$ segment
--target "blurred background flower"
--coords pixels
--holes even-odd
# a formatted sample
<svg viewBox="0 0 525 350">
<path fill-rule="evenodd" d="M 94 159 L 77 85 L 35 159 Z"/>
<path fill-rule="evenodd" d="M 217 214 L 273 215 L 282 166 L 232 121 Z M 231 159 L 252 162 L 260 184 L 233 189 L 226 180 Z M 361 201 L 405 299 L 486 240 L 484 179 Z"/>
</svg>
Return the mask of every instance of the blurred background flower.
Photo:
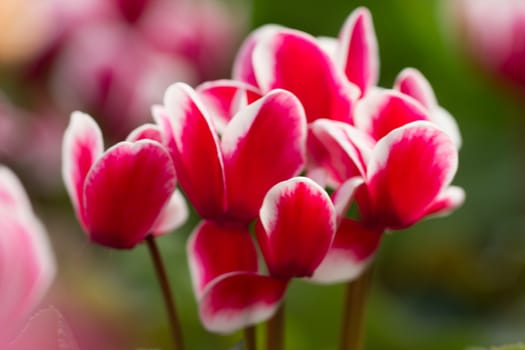
<svg viewBox="0 0 525 350">
<path fill-rule="evenodd" d="M 484 9 L 474 13 L 487 19 L 482 29 L 466 29 L 471 21 L 466 1 L 432 0 L 351 1 L 277 0 L 198 0 L 1 0 L 0 5 L 0 89 L 0 159 L 18 172 L 49 232 L 58 259 L 58 278 L 44 304 L 53 304 L 64 316 L 81 347 L 92 349 L 166 348 L 169 343 L 162 302 L 144 246 L 129 252 L 108 251 L 88 243 L 77 222 L 60 179 L 60 141 L 72 108 L 90 112 L 102 126 L 110 144 L 142 121 L 150 119 L 149 104 L 160 102 L 166 85 L 181 79 L 195 86 L 204 79 L 227 78 L 235 51 L 248 30 L 266 23 L 276 23 L 304 30 L 316 36 L 336 36 L 346 16 L 359 5 L 370 8 L 378 40 L 381 65 L 379 86 L 390 87 L 404 67 L 416 67 L 432 85 L 440 105 L 454 115 L 462 132 L 461 164 L 455 183 L 465 189 L 469 199 L 459 211 L 445 220 L 426 220 L 401 233 L 385 237 L 376 264 L 376 278 L 368 315 L 367 350 L 465 349 L 469 347 L 522 341 L 525 322 L 525 210 L 523 121 L 522 94 L 509 94 L 509 90 L 480 74 L 483 70 L 518 87 L 524 84 L 523 34 L 523 15 L 505 21 L 502 16 L 516 14 L 524 1 L 473 0 L 468 3 Z M 335 349 L 338 336 L 343 289 L 341 285 L 319 286 L 294 280 L 287 295 L 287 349 Z M 177 295 L 188 349 L 233 347 L 241 336 L 220 338 L 205 332 L 198 320 L 186 260 L 185 241 L 195 223 L 195 216 L 180 232 L 159 239 Z M 474 33 L 490 33 L 484 44 L 473 44 Z M 494 55 L 483 50 L 492 45 L 506 49 Z M 489 14 L 484 8 L 497 2 L 499 6 Z"/>
</svg>

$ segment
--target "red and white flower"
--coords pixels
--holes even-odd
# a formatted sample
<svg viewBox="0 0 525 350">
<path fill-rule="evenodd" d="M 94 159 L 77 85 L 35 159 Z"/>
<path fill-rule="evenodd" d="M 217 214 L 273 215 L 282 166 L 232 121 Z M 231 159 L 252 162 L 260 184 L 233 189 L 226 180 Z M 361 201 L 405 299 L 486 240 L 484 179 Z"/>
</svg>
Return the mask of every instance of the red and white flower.
<svg viewBox="0 0 525 350">
<path fill-rule="evenodd" d="M 262 274 L 259 268 L 256 248 L 247 227 L 233 227 L 206 221 L 202 223 L 193 233 L 188 244 L 188 251 L 195 290 L 199 303 L 199 311 L 202 322 L 208 330 L 221 333 L 229 333 L 239 329 L 265 320 L 271 317 L 278 307 L 284 296 L 289 280 L 296 277 L 310 277 L 326 255 L 334 239 L 336 224 L 336 213 L 334 205 L 326 192 L 311 179 L 298 177 L 278 183 L 270 189 L 264 198 L 260 211 L 255 231 L 269 274 Z"/>
<path fill-rule="evenodd" d="M 143 241 L 150 234 L 160 234 L 171 230 L 185 221 L 187 213 L 181 196 L 175 192 L 176 180 L 173 163 L 166 149 L 160 143 L 160 131 L 153 125 L 142 127 L 132 133 L 127 141 L 120 142 L 104 152 L 102 135 L 98 126 L 90 116 L 75 111 L 71 117 L 70 124 L 66 130 L 63 143 L 63 178 L 79 220 L 92 241 L 105 246 L 121 249 L 128 249 Z"/>
</svg>

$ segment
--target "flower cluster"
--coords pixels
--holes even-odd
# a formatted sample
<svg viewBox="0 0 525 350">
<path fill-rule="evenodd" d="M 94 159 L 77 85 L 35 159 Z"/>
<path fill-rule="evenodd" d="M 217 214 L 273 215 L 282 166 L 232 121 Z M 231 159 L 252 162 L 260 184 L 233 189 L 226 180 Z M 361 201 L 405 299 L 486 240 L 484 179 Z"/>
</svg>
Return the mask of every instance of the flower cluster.
<svg viewBox="0 0 525 350">
<path fill-rule="evenodd" d="M 124 141 L 103 152 L 101 132 L 89 116 L 74 112 L 63 142 L 64 178 L 80 221 L 93 242 L 115 248 L 131 248 L 153 234 L 169 231 L 184 221 L 184 208 L 175 189 L 176 181 L 201 220 L 190 236 L 187 247 L 191 276 L 202 322 L 209 331 L 228 333 L 268 319 L 279 307 L 291 278 L 303 278 L 322 283 L 349 281 L 359 276 L 373 258 L 384 232 L 406 228 L 428 216 L 449 213 L 464 200 L 464 190 L 450 185 L 458 166 L 458 151 L 461 141 L 457 125 L 449 113 L 439 105 L 430 84 L 419 71 L 409 68 L 402 71 L 391 89 L 378 87 L 379 65 L 378 48 L 370 14 L 366 8 L 359 8 L 347 17 L 338 38 L 316 38 L 304 32 L 274 25 L 259 28 L 246 39 L 235 59 L 232 79 L 206 82 L 194 88 L 184 83 L 175 83 L 166 90 L 163 104 L 152 108 L 155 124 L 148 124 L 136 130 Z M 347 211 L 355 202 L 359 215 L 348 218 Z"/>
</svg>

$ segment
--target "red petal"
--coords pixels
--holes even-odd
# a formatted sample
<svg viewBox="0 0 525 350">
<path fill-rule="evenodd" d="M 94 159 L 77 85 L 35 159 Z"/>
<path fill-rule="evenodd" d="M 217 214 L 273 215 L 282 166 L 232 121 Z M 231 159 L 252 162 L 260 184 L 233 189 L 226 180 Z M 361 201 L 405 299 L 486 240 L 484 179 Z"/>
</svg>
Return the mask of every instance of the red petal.
<svg viewBox="0 0 525 350">
<path fill-rule="evenodd" d="M 207 284 L 219 276 L 234 271 L 257 272 L 258 268 L 258 261 L 257 252 L 247 226 L 231 223 L 220 224 L 209 221 L 202 221 L 195 229 L 189 239 L 187 248 L 188 252 L 189 262 L 194 291 L 198 300 L 202 295 L 203 291 Z"/>
<path fill-rule="evenodd" d="M 357 176 L 364 176 L 366 167 L 374 142 L 363 132 L 345 123 L 324 119 L 320 119 L 311 124 L 311 128 L 313 134 L 325 148 L 326 152 L 325 161 L 323 165 L 328 171 L 335 185 L 339 185 L 348 179 Z"/>
<path fill-rule="evenodd" d="M 248 272 L 235 272 L 221 276 L 208 285 L 199 304 L 199 311 L 202 323 L 207 330 L 219 333 L 231 333 L 246 327 L 268 320 L 276 311 L 279 306 L 287 287 L 287 281 L 276 279 L 270 277 Z"/>
<path fill-rule="evenodd" d="M 226 173 L 228 196 L 228 212 L 231 217 L 243 220 L 251 220 L 256 217 L 264 196 L 270 187 L 278 182 L 289 178 L 299 173 L 304 165 L 305 161 L 306 121 L 303 108 L 295 96 L 285 90 L 275 90 L 239 112 L 230 123 L 224 132 L 221 145 L 224 156 L 224 162 Z"/>
<path fill-rule="evenodd" d="M 220 80 L 202 83 L 196 90 L 206 105 L 212 112 L 212 116 L 217 130 L 221 133 L 234 115 L 242 108 L 260 98 L 261 94 L 258 89 L 248 84 L 242 82 L 231 80 Z"/>
<path fill-rule="evenodd" d="M 233 79 L 244 82 L 253 86 L 258 86 L 254 71 L 253 62 L 253 52 L 256 46 L 264 37 L 280 31 L 286 28 L 276 25 L 271 24 L 269 25 L 265 25 L 255 30 L 246 38 L 236 56 L 233 65 Z"/>
<path fill-rule="evenodd" d="M 358 189 L 364 182 L 363 178 L 359 177 L 353 177 L 346 181 L 333 193 L 332 198 L 336 212 L 338 221 L 339 223 L 343 217 L 344 218 L 348 210 L 356 195 Z"/>
<path fill-rule="evenodd" d="M 210 219 L 221 215 L 226 208 L 225 185 L 222 157 L 218 142 L 218 137 L 212 126 L 210 117 L 194 91 L 188 86 L 180 82 L 171 86 L 167 91 L 165 97 L 165 106 L 169 116 L 169 122 L 171 126 L 172 140 L 168 140 L 168 145 L 170 149 L 180 185 L 187 197 L 201 217 Z"/>
<path fill-rule="evenodd" d="M 189 216 L 189 211 L 186 203 L 181 191 L 177 189 L 161 211 L 152 228 L 152 233 L 157 236 L 167 233 L 180 227 L 186 222 Z"/>
<path fill-rule="evenodd" d="M 379 245 L 383 233 L 367 229 L 358 222 L 350 219 L 343 219 L 338 229 L 333 243 L 327 255 L 321 264 L 315 271 L 312 280 L 321 283 L 336 283 L 349 281 L 355 279 L 361 274 L 371 261 Z"/>
<path fill-rule="evenodd" d="M 162 209 L 173 193 L 176 184 L 175 173 L 171 159 L 163 147 L 155 141 L 142 140 L 134 143 L 122 142 L 109 149 L 104 155 L 94 166 L 88 175 L 85 187 L 85 215 L 88 232 L 91 240 L 102 245 L 122 249 L 131 248 L 142 241 L 151 230 L 153 225 Z"/>
<path fill-rule="evenodd" d="M 256 234 L 271 275 L 275 277 L 286 278 L 311 276 L 326 254 L 331 244 L 335 234 L 336 215 L 334 206 L 328 195 L 319 185 L 307 178 L 298 177 L 277 184 L 268 191 L 260 211 L 259 220 L 256 226 Z"/>
<path fill-rule="evenodd" d="M 337 60 L 343 69 L 348 79 L 359 87 L 361 91 L 361 95 L 365 95 L 369 87 L 377 84 L 379 73 L 379 60 L 377 39 L 374 30 L 371 14 L 367 8 L 361 7 L 352 12 L 346 21 L 341 30 L 339 37 L 340 46 L 339 50 Z"/>
<path fill-rule="evenodd" d="M 406 68 L 400 72 L 395 81 L 393 88 L 415 99 L 421 103 L 426 109 L 431 109 L 437 106 L 437 101 L 433 90 L 427 79 L 423 76 L 421 72 L 414 68 Z"/>
<path fill-rule="evenodd" d="M 423 106 L 413 99 L 394 90 L 377 90 L 370 93 L 357 103 L 354 116 L 356 127 L 366 132 L 376 140 L 379 140 L 393 130 L 414 121 L 425 120 L 429 120 L 428 111 L 422 107 Z"/>
<path fill-rule="evenodd" d="M 290 30 L 283 30 L 264 37 L 255 48 L 253 54 L 254 69 L 258 84 L 263 92 L 277 88 L 281 88 L 290 91 L 300 99 L 304 107 L 309 123 L 319 118 L 326 118 L 348 122 L 352 122 L 352 104 L 357 94 L 355 86 L 347 81 L 340 71 L 336 68 L 334 63 L 318 44 L 314 38 L 302 32 Z"/>
<path fill-rule="evenodd" d="M 84 227 L 86 226 L 86 221 L 84 213 L 84 207 L 83 190 L 86 177 L 91 168 L 95 162 L 103 154 L 103 141 L 101 132 L 98 126 L 95 122 L 89 115 L 78 112 L 74 112 L 71 116 L 70 123 L 64 134 L 62 149 L 62 173 L 65 186 L 70 196 L 78 218 Z"/>
<path fill-rule="evenodd" d="M 373 157 L 368 169 L 368 189 L 374 213 L 374 220 L 386 227 L 396 229 L 407 227 L 420 219 L 439 195 L 450 183 L 457 169 L 458 155 L 456 147 L 448 135 L 428 122 L 415 122 L 395 130 L 378 142 L 374 151 Z"/>
</svg>

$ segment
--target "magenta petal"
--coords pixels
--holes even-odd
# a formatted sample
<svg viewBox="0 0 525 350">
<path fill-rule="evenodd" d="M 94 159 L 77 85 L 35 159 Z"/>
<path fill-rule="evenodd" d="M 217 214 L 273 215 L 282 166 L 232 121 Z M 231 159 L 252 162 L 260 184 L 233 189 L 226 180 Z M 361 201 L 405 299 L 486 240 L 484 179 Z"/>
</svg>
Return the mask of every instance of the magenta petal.
<svg viewBox="0 0 525 350">
<path fill-rule="evenodd" d="M 196 90 L 203 101 L 210 111 L 216 128 L 221 133 L 234 115 L 242 108 L 260 98 L 261 94 L 258 89 L 246 83 L 232 80 L 218 80 L 216 81 L 206 82 L 198 86 Z"/>
<path fill-rule="evenodd" d="M 375 148 L 372 160 L 368 168 L 368 177 L 367 184 L 376 222 L 380 223 L 389 228 L 397 229 L 409 226 L 421 218 L 443 190 L 449 185 L 457 169 L 458 161 L 458 154 L 457 149 L 449 136 L 429 122 L 415 122 L 395 130 L 379 141 Z"/>
<path fill-rule="evenodd" d="M 94 166 L 88 175 L 85 186 L 85 214 L 88 233 L 92 241 L 110 247 L 124 249 L 131 248 L 142 241 L 150 233 L 159 214 L 173 193 L 176 184 L 175 173 L 171 159 L 163 147 L 155 141 L 143 140 L 134 143 L 122 142 L 109 149 L 104 155 Z"/>
<path fill-rule="evenodd" d="M 296 175 L 301 171 L 305 161 L 306 121 L 303 108 L 297 98 L 287 91 L 281 90 L 275 90 L 239 112 L 232 120 L 224 132 L 221 145 L 224 156 L 224 162 L 226 173 L 228 196 L 228 212 L 231 217 L 243 220 L 251 220 L 256 217 L 264 196 L 270 187 L 278 182 Z"/>
<path fill-rule="evenodd" d="M 433 90 L 430 84 L 420 71 L 414 68 L 406 68 L 400 72 L 395 81 L 394 85 L 394 89 L 415 99 L 421 103 L 426 109 L 431 109 L 437 106 L 437 101 Z"/>
<path fill-rule="evenodd" d="M 361 91 L 361 95 L 365 95 L 369 87 L 373 86 L 377 83 L 379 74 L 379 59 L 377 39 L 374 30 L 371 14 L 367 8 L 361 7 L 353 11 L 346 21 L 341 30 L 339 37 L 340 46 L 337 57 L 337 61 L 343 69 L 348 79 L 359 87 Z"/>
<path fill-rule="evenodd" d="M 465 199 L 465 192 L 462 188 L 455 186 L 450 186 L 443 191 L 439 195 L 429 208 L 427 210 L 425 215 L 440 216 L 448 215 L 452 211 L 462 205 Z"/>
<path fill-rule="evenodd" d="M 375 90 L 366 96 L 357 103 L 354 116 L 356 127 L 366 132 L 376 140 L 380 139 L 396 128 L 400 127 L 411 122 L 422 120 L 429 120 L 429 116 L 428 112 L 423 106 L 413 99 L 394 90 Z"/>
<path fill-rule="evenodd" d="M 335 185 L 339 185 L 348 179 L 357 176 L 364 176 L 366 171 L 366 165 L 370 157 L 374 142 L 368 135 L 348 124 L 326 119 L 320 119 L 311 124 L 311 129 L 314 137 L 323 145 L 326 155 L 323 164 Z"/>
<path fill-rule="evenodd" d="M 276 25 L 271 24 L 269 25 L 265 25 L 252 32 L 245 40 L 241 46 L 234 60 L 233 69 L 233 79 L 244 82 L 253 86 L 258 86 L 254 71 L 253 62 L 253 51 L 257 44 L 266 36 L 268 36 L 285 29 L 286 28 Z"/>
<path fill-rule="evenodd" d="M 222 157 L 218 142 L 218 137 L 214 129 L 210 118 L 194 90 L 182 83 L 178 83 L 171 86 L 167 91 L 165 97 L 165 106 L 169 116 L 168 122 L 171 126 L 172 140 L 166 140 L 172 156 L 180 186 L 201 217 L 210 219 L 221 215 L 226 208 L 225 185 Z M 166 119 L 160 114 L 160 121 L 166 124 Z"/>
<path fill-rule="evenodd" d="M 352 122 L 352 104 L 357 95 L 357 88 L 345 78 L 322 48 L 318 44 L 314 38 L 305 33 L 292 30 L 283 30 L 264 37 L 256 46 L 253 53 L 254 70 L 259 87 L 265 92 L 278 87 L 289 91 L 296 95 L 303 104 L 309 123 L 319 118 L 326 118 L 348 122 Z"/>
<path fill-rule="evenodd" d="M 187 220 L 189 216 L 189 210 L 185 200 L 180 190 L 176 189 L 169 200 L 161 211 L 154 224 L 151 231 L 156 236 L 164 234 L 176 229 L 183 225 Z"/>
<path fill-rule="evenodd" d="M 204 289 L 208 283 L 221 275 L 234 271 L 257 272 L 258 268 L 258 263 L 257 252 L 247 226 L 231 223 L 220 224 L 209 221 L 202 221 L 195 229 L 189 239 L 187 247 L 189 263 L 194 290 L 198 300 L 201 297 Z"/>
<path fill-rule="evenodd" d="M 135 129 L 130 133 L 126 139 L 126 141 L 133 142 L 141 140 L 152 140 L 161 143 L 163 142 L 163 140 L 160 128 L 158 125 L 152 124 L 147 123 L 140 126 Z"/>
<path fill-rule="evenodd" d="M 221 276 L 208 285 L 199 304 L 199 312 L 202 323 L 207 330 L 219 333 L 231 333 L 246 327 L 268 320 L 276 312 L 285 293 L 288 281 L 248 272 L 234 272 Z"/>
<path fill-rule="evenodd" d="M 84 207 L 83 190 L 86 177 L 92 166 L 95 162 L 103 153 L 103 141 L 101 132 L 98 126 L 95 122 L 89 115 L 78 112 L 74 112 L 71 116 L 70 122 L 64 134 L 62 149 L 62 174 L 65 185 L 73 204 L 78 218 L 84 227 L 86 226 L 86 220 L 84 214 Z"/>
<path fill-rule="evenodd" d="M 320 283 L 334 283 L 350 281 L 358 277 L 364 270 L 372 259 L 379 245 L 382 236 L 382 232 L 367 229 L 358 222 L 350 219 L 343 219 L 338 229 L 332 245 L 326 257 L 316 270 L 311 280 Z"/>
<path fill-rule="evenodd" d="M 360 177 L 354 177 L 347 180 L 333 193 L 332 198 L 336 212 L 337 216 L 337 221 L 338 223 L 344 218 L 354 199 L 355 199 L 358 188 L 364 183 L 364 179 Z"/>
<path fill-rule="evenodd" d="M 285 278 L 311 276 L 326 254 L 331 244 L 335 234 L 336 216 L 335 209 L 329 196 L 318 184 L 307 178 L 298 177 L 277 184 L 268 191 L 260 211 L 259 220 L 256 226 L 256 234 L 271 276 Z"/>
</svg>

